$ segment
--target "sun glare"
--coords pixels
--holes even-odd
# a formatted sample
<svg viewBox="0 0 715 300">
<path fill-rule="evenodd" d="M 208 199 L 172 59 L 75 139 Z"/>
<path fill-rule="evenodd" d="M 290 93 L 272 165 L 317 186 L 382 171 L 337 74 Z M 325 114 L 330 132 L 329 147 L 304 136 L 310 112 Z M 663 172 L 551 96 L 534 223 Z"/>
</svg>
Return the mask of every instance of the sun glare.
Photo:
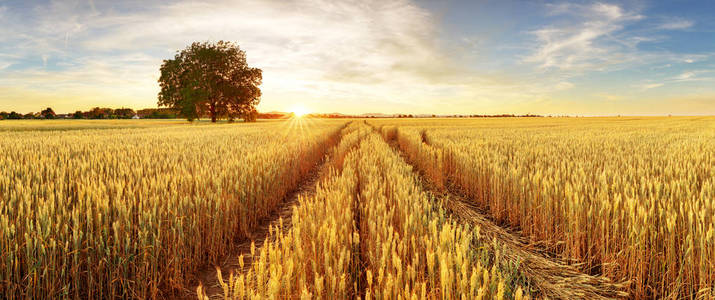
<svg viewBox="0 0 715 300">
<path fill-rule="evenodd" d="M 300 118 L 304 116 L 310 112 L 304 107 L 302 106 L 297 106 L 292 109 L 292 112 L 296 118 Z"/>
</svg>

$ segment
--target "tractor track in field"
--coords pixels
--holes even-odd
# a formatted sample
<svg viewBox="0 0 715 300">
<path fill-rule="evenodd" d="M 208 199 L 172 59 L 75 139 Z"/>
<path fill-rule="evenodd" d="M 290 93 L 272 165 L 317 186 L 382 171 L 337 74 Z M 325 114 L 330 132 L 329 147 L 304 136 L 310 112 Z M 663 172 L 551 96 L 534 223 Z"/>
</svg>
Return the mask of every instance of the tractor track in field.
<svg viewBox="0 0 715 300">
<path fill-rule="evenodd" d="M 285 196 L 279 206 L 274 209 L 270 215 L 260 220 L 256 228 L 251 232 L 249 236 L 236 245 L 231 254 L 226 256 L 219 265 L 207 265 L 196 273 L 195 280 L 189 285 L 189 289 L 185 289 L 179 299 L 197 299 L 197 288 L 201 285 L 205 294 L 211 299 L 223 299 L 223 291 L 216 271 L 220 270 L 224 281 L 228 280 L 231 274 L 239 274 L 247 272 L 252 266 L 254 258 L 251 252 L 251 243 L 255 246 L 255 253 L 257 257 L 264 244 L 273 240 L 270 234 L 270 227 L 277 227 L 282 219 L 284 233 L 291 228 L 293 207 L 299 205 L 299 198 L 313 195 L 316 191 L 317 184 L 328 170 L 331 160 L 326 156 L 334 146 L 340 143 L 342 135 L 338 133 L 335 143 L 325 149 L 323 158 L 312 167 L 293 191 Z M 243 269 L 240 265 L 240 256 L 243 256 Z M 338 131 L 341 133 L 348 123 Z"/>
<path fill-rule="evenodd" d="M 418 175 L 424 189 L 434 196 L 442 205 L 451 216 L 461 223 L 480 228 L 481 241 L 489 245 L 493 239 L 501 246 L 501 257 L 511 262 L 519 262 L 517 270 L 526 276 L 529 284 L 536 290 L 538 296 L 546 297 L 554 299 L 619 299 L 628 298 L 627 288 L 627 283 L 614 283 L 608 278 L 586 274 L 582 272 L 575 266 L 563 260 L 558 258 L 547 250 L 531 243 L 520 233 L 513 229 L 500 226 L 495 223 L 466 197 L 462 195 L 459 188 L 448 182 L 444 191 L 438 190 L 409 159 L 395 139 L 384 139 L 407 163 L 411 165 Z M 422 142 L 429 145 L 423 133 Z"/>
<path fill-rule="evenodd" d="M 255 253 L 257 257 L 266 241 L 271 241 L 269 227 L 274 227 L 278 226 L 281 219 L 283 223 L 283 231 L 290 229 L 292 222 L 292 215 L 293 207 L 299 204 L 298 198 L 312 195 L 315 191 L 316 184 L 321 176 L 320 174 L 324 161 L 316 165 L 301 183 L 295 191 L 286 197 L 279 207 L 276 208 L 271 215 L 261 220 L 257 227 L 251 232 L 251 236 L 238 244 L 235 249 L 229 256 L 225 257 L 220 265 L 216 266 L 208 266 L 197 273 L 198 283 L 191 285 L 191 288 L 184 299 L 197 299 L 196 289 L 201 283 L 204 293 L 211 299 L 223 297 L 223 291 L 217 275 L 217 268 L 220 268 L 224 281 L 228 279 L 231 273 L 238 274 L 247 272 L 252 266 L 254 258 L 251 252 L 251 244 L 253 243 L 255 247 Z M 244 263 L 243 268 L 241 268 L 239 259 L 242 255 Z"/>
</svg>

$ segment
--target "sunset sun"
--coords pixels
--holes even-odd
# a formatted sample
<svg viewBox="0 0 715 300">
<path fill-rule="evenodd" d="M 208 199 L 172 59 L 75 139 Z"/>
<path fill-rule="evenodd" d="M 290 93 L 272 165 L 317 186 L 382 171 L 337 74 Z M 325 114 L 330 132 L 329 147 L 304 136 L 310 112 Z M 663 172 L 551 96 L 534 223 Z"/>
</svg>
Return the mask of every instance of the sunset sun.
<svg viewBox="0 0 715 300">
<path fill-rule="evenodd" d="M 305 107 L 301 106 L 294 106 L 291 111 L 294 115 L 296 118 L 300 118 L 304 116 L 309 113 L 310 113 Z"/>
</svg>

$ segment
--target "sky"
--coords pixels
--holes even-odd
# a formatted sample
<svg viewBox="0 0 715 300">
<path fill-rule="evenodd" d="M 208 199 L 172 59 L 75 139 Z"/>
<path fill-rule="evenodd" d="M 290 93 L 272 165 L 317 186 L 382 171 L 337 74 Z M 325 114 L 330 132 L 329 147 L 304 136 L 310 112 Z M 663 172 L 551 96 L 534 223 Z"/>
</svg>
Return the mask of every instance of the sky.
<svg viewBox="0 0 715 300">
<path fill-rule="evenodd" d="M 246 52 L 249 65 L 263 70 L 262 96 L 259 111 L 289 111 L 298 106 L 313 112 L 447 114 L 498 114 L 502 113 L 560 115 L 715 115 L 715 1 L 528 1 L 370 0 L 358 1 L 322 0 L 104 1 L 98 0 L 34 1 L 0 0 L 0 111 L 36 112 L 51 106 L 58 114 L 98 107 L 156 108 L 160 64 L 194 41 L 234 41 Z"/>
</svg>

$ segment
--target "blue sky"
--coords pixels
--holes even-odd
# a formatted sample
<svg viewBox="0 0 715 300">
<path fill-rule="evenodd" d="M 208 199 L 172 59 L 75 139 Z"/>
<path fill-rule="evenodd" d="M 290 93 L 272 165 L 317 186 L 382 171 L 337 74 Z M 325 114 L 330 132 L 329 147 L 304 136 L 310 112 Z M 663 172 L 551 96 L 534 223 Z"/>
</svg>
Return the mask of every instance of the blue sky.
<svg viewBox="0 0 715 300">
<path fill-rule="evenodd" d="M 494 113 L 523 113 L 587 115 L 612 115 L 715 114 L 715 1 L 421 1 L 339 1 L 317 0 L 288 1 L 230 0 L 206 1 L 0 1 L 0 110 L 38 111 L 49 105 L 61 113 L 98 106 L 143 108 L 156 106 L 158 69 L 162 61 L 194 41 L 223 39 L 237 42 L 247 53 L 249 64 L 264 69 L 264 95 L 259 110 L 290 110 L 298 105 L 317 112 Z"/>
</svg>

